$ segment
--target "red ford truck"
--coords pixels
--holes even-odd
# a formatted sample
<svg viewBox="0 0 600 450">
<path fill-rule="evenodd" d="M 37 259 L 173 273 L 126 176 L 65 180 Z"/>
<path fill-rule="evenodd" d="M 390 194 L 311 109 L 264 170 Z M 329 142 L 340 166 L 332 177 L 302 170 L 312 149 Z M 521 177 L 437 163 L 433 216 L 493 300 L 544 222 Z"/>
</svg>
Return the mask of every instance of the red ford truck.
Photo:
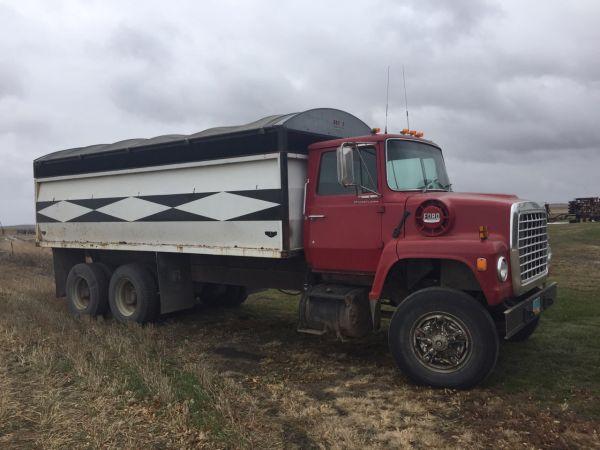
<svg viewBox="0 0 600 450">
<path fill-rule="evenodd" d="M 197 302 L 225 307 L 241 305 L 250 291 L 272 288 L 301 290 L 298 331 L 316 334 L 333 333 L 342 338 L 359 338 L 380 328 L 382 316 L 390 315 L 388 338 L 391 353 L 400 370 L 416 382 L 438 387 L 469 388 L 482 381 L 495 367 L 501 339 L 522 341 L 535 332 L 541 313 L 556 301 L 556 284 L 548 281 L 551 254 L 547 234 L 547 216 L 544 207 L 511 195 L 453 193 L 440 146 L 409 129 L 397 134 L 380 134 L 353 115 L 336 109 L 321 108 L 292 114 L 270 116 L 243 126 L 214 128 L 191 135 L 169 135 L 70 149 L 49 154 L 34 161 L 37 244 L 52 248 L 57 297 L 65 296 L 74 315 L 100 315 L 110 312 L 117 321 L 152 322 L 162 314 L 194 307 Z"/>
</svg>

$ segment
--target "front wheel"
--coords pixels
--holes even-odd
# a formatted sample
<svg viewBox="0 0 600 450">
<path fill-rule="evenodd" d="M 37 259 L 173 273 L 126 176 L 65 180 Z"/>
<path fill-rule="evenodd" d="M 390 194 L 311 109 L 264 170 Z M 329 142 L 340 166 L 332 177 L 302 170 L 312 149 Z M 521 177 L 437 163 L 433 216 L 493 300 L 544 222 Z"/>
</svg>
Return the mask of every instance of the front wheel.
<svg viewBox="0 0 600 450">
<path fill-rule="evenodd" d="M 464 389 L 472 387 L 484 380 L 494 368 L 497 360 L 499 344 L 494 322 L 486 309 L 470 296 L 460 291 L 442 288 L 427 288 L 411 294 L 397 308 L 391 320 L 388 338 L 391 352 L 399 368 L 414 382 L 432 386 Z"/>
</svg>

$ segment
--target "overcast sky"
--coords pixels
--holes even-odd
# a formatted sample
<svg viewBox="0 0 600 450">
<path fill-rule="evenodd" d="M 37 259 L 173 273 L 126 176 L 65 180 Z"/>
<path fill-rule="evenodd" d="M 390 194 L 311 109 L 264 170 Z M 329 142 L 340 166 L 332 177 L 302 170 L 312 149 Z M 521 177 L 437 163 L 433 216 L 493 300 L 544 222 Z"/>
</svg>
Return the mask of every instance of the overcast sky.
<svg viewBox="0 0 600 450">
<path fill-rule="evenodd" d="M 391 65 L 390 130 L 397 131 L 405 127 L 402 68 L 405 64 L 411 125 L 444 147 L 448 170 L 456 191 L 505 192 L 540 201 L 566 201 L 576 196 L 600 195 L 600 1 L 575 1 L 432 1 L 205 1 L 0 1 L 0 221 L 5 224 L 33 223 L 32 159 L 60 149 L 170 133 L 193 133 L 212 126 L 242 124 L 270 114 L 294 112 L 317 107 L 331 107 L 347 110 L 374 126 L 384 126 L 386 67 Z"/>
</svg>

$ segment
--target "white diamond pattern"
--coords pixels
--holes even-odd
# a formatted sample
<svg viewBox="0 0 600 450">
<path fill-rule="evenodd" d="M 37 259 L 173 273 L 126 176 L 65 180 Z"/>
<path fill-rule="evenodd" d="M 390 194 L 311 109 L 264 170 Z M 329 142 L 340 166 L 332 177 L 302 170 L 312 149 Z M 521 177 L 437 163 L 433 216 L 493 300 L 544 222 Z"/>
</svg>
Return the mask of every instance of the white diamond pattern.
<svg viewBox="0 0 600 450">
<path fill-rule="evenodd" d="M 129 197 L 98 209 L 96 211 L 124 220 L 132 222 L 157 213 L 170 209 L 170 207 L 162 205 L 138 198 L 134 197 Z"/>
<path fill-rule="evenodd" d="M 65 201 L 61 201 L 38 211 L 40 214 L 60 222 L 66 222 L 80 216 L 92 211 L 91 209 Z"/>
<path fill-rule="evenodd" d="M 276 203 L 255 199 L 226 192 L 221 192 L 181 205 L 175 208 L 183 211 L 222 221 L 231 219 L 270 208 L 279 205 Z"/>
</svg>

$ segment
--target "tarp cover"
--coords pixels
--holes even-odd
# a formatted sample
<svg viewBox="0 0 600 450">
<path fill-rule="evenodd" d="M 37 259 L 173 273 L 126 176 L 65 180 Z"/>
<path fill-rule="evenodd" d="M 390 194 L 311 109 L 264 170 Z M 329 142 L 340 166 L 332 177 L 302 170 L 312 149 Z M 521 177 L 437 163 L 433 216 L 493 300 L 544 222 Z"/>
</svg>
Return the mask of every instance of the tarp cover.
<svg viewBox="0 0 600 450">
<path fill-rule="evenodd" d="M 155 147 L 155 148 L 175 145 L 179 143 L 186 144 L 212 137 L 242 134 L 246 132 L 258 132 L 273 128 L 280 128 L 336 138 L 365 135 L 370 133 L 370 127 L 361 120 L 351 114 L 340 110 L 329 108 L 319 108 L 297 113 L 275 115 L 269 116 L 247 124 L 236 126 L 215 127 L 189 135 L 173 134 L 159 136 L 147 139 L 142 138 L 125 140 L 109 144 L 101 144 L 75 148 L 55 152 L 36 159 L 34 163 L 39 163 L 83 157 L 126 150 Z"/>
</svg>

